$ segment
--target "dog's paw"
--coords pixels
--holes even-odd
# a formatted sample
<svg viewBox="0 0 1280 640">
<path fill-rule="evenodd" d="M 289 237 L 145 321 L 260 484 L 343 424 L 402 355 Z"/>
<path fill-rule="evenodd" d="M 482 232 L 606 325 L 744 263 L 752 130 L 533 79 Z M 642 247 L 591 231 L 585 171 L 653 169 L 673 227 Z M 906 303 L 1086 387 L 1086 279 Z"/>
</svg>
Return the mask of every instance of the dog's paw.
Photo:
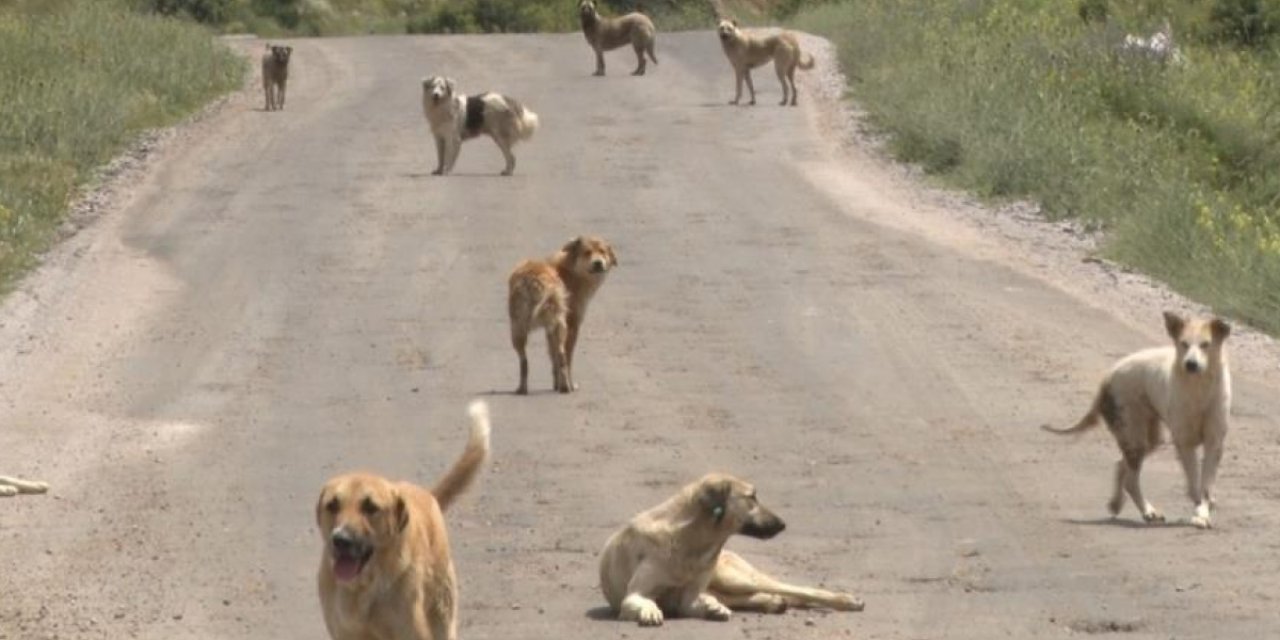
<svg viewBox="0 0 1280 640">
<path fill-rule="evenodd" d="M 704 610 L 703 617 L 708 620 L 717 621 L 726 621 L 730 619 L 732 612 L 728 607 L 714 598 L 710 597 L 703 597 L 702 602 Z"/>
<path fill-rule="evenodd" d="M 865 602 L 861 599 L 849 594 L 839 594 L 837 601 L 832 605 L 835 610 L 859 612 L 865 610 Z"/>
<path fill-rule="evenodd" d="M 642 606 L 638 612 L 637 617 L 637 621 L 640 626 L 659 626 L 663 624 L 664 620 L 663 614 L 660 608 L 654 603 L 650 602 Z"/>
<path fill-rule="evenodd" d="M 1209 504 L 1202 503 L 1196 506 L 1193 516 L 1190 521 L 1193 526 L 1202 529 L 1208 529 L 1212 527 Z"/>
<path fill-rule="evenodd" d="M 1118 516 L 1122 509 L 1123 505 L 1123 496 L 1117 496 L 1108 501 L 1107 506 L 1108 513 L 1114 518 Z"/>
<path fill-rule="evenodd" d="M 438 176 L 443 175 L 443 170 L 441 169 L 437 169 L 433 171 L 432 170 L 431 175 Z"/>
<path fill-rule="evenodd" d="M 1157 509 L 1149 506 L 1147 510 L 1141 515 L 1146 523 L 1164 523 L 1166 520 L 1164 514 Z"/>
<path fill-rule="evenodd" d="M 18 495 L 18 488 L 6 485 L 0 485 L 0 497 L 10 497 Z"/>
<path fill-rule="evenodd" d="M 770 614 L 781 614 L 786 612 L 788 608 L 788 604 L 785 598 L 779 595 L 769 594 L 761 600 L 761 611 Z"/>
</svg>

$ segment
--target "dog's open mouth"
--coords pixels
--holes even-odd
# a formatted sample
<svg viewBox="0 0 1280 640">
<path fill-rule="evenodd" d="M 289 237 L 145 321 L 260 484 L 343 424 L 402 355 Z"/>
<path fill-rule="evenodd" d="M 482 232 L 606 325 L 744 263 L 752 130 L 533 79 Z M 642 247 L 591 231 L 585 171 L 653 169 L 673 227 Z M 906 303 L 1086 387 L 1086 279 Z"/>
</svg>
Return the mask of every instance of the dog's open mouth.
<svg viewBox="0 0 1280 640">
<path fill-rule="evenodd" d="M 333 571 L 336 578 L 341 582 L 347 582 L 357 578 L 372 555 L 374 549 L 361 546 L 351 546 L 333 550 Z"/>
</svg>

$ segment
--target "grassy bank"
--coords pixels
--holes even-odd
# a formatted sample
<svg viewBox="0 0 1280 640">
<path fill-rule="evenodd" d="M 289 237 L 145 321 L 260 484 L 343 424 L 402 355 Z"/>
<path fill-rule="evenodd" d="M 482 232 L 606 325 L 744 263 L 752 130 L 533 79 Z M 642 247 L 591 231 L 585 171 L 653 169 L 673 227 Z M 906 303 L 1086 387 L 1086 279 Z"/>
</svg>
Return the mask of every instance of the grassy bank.
<svg viewBox="0 0 1280 640">
<path fill-rule="evenodd" d="M 1082 19 L 1077 2 L 992 0 L 861 0 L 803 7 L 793 21 L 797 27 L 824 35 L 835 41 L 855 99 L 870 112 L 873 124 L 891 135 L 891 151 L 960 187 L 991 197 L 1029 197 L 1039 202 L 1051 218 L 1080 218 L 1107 229 L 1106 255 L 1168 282 L 1180 292 L 1273 333 L 1280 333 L 1280 174 L 1274 170 L 1280 160 L 1280 60 L 1266 34 L 1235 32 L 1219 10 L 1230 1 L 1101 2 L 1110 16 L 1104 21 Z M 1169 16 L 1186 64 L 1170 64 L 1117 51 L 1125 32 L 1150 34 Z"/>
<path fill-rule="evenodd" d="M 51 241 L 73 195 L 97 167 L 122 150 L 141 130 L 173 123 L 217 95 L 238 86 L 244 69 L 240 59 L 216 43 L 207 30 L 192 24 L 138 14 L 119 3 L 102 0 L 51 0 L 0 4 L 0 150 L 0 288 L 6 289 Z"/>
</svg>

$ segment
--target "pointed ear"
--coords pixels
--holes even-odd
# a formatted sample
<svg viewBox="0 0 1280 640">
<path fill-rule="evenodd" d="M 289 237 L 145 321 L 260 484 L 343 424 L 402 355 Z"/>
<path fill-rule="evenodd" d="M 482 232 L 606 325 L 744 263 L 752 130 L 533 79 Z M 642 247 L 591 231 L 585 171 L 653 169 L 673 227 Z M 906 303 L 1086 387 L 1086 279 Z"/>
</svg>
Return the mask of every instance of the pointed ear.
<svg viewBox="0 0 1280 640">
<path fill-rule="evenodd" d="M 577 255 L 582 246 L 583 240 L 583 236 L 578 236 L 569 240 L 561 249 L 566 253 L 572 255 Z"/>
<path fill-rule="evenodd" d="M 732 19 L 730 22 L 735 28 L 739 27 L 739 24 L 737 20 L 736 19 Z"/>
<path fill-rule="evenodd" d="M 1177 314 L 1166 310 L 1163 315 L 1167 332 L 1170 337 L 1176 341 L 1180 338 L 1185 324 L 1185 320 Z"/>
<path fill-rule="evenodd" d="M 721 523 L 725 516 L 731 487 L 727 480 L 704 484 L 700 489 L 697 498 L 704 511 L 709 514 L 717 525 Z"/>
<path fill-rule="evenodd" d="M 1210 329 L 1214 340 L 1220 343 L 1226 340 L 1230 334 L 1232 328 L 1230 324 L 1221 318 L 1215 317 L 1210 323 Z"/>
<path fill-rule="evenodd" d="M 610 261 L 612 267 L 616 267 L 619 263 L 617 259 L 616 254 L 614 250 L 611 245 L 606 245 L 606 253 Z"/>
<path fill-rule="evenodd" d="M 406 503 L 402 495 L 397 494 L 395 502 L 395 512 L 397 520 L 397 532 L 403 532 L 407 525 L 409 520 L 409 515 Z"/>
</svg>

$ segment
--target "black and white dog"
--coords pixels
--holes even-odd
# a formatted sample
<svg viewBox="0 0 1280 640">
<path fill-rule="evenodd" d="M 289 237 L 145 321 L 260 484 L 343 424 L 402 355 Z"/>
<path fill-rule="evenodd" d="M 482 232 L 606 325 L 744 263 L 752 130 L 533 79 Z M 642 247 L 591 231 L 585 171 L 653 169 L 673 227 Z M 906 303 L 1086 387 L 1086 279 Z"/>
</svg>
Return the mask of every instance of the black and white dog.
<svg viewBox="0 0 1280 640">
<path fill-rule="evenodd" d="M 491 136 L 502 152 L 507 162 L 501 175 L 512 175 L 516 162 L 511 149 L 517 141 L 529 139 L 538 127 L 538 116 L 515 99 L 492 92 L 472 96 L 456 93 L 454 79 L 435 76 L 423 80 L 423 109 L 436 144 L 438 165 L 433 174 L 442 176 L 451 172 L 457 160 L 462 142 L 483 134 Z"/>
</svg>

